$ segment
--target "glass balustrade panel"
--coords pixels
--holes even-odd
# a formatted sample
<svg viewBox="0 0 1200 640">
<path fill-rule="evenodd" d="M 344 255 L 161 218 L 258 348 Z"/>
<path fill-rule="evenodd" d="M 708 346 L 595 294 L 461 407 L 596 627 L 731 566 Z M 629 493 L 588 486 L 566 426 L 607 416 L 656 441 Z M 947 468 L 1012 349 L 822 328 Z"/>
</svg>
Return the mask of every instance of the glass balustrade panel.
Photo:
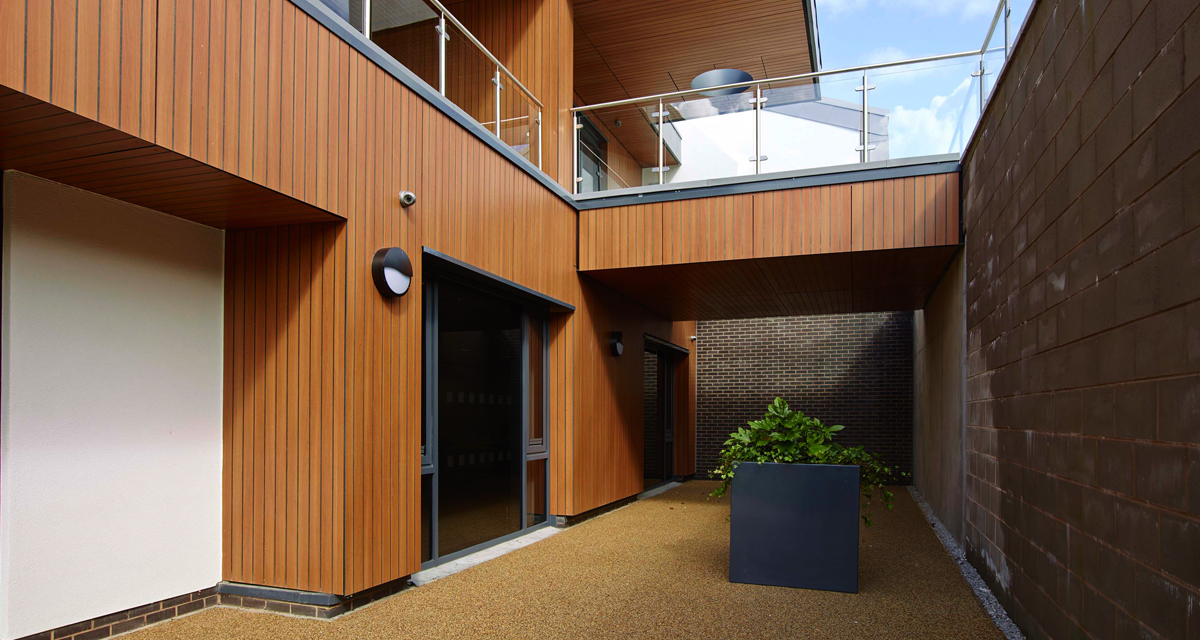
<svg viewBox="0 0 1200 640">
<path fill-rule="evenodd" d="M 874 161 L 902 159 L 961 153 L 979 118 L 979 57 L 970 57 L 902 65 L 868 71 L 869 83 L 874 87 L 869 95 L 871 149 L 868 159 Z"/>
<path fill-rule="evenodd" d="M 494 132 L 496 119 L 495 82 L 496 65 L 470 41 L 462 31 L 448 21 L 447 28 L 449 39 L 446 43 L 446 97 L 470 116 L 489 130 Z"/>
<path fill-rule="evenodd" d="M 577 192 L 581 194 L 612 191 L 658 183 L 658 128 L 656 116 L 658 101 L 604 108 L 578 113 Z M 669 161 L 670 156 L 664 152 L 664 161 Z"/>
<path fill-rule="evenodd" d="M 502 75 L 500 137 L 508 146 L 535 165 L 539 163 L 539 144 L 538 107 L 518 85 L 505 75 Z"/>
<path fill-rule="evenodd" d="M 817 78 L 761 84 L 764 101 L 761 115 L 762 173 L 775 173 L 860 163 L 860 151 L 862 124 L 862 94 L 855 89 L 861 84 L 861 74 L 836 74 Z"/>
<path fill-rule="evenodd" d="M 421 0 L 372 0 L 370 14 L 370 39 L 397 61 L 432 87 L 437 90 L 439 78 L 438 73 L 439 65 L 438 32 L 439 13 L 429 4 Z"/>
<path fill-rule="evenodd" d="M 663 130 L 664 162 L 667 168 L 663 178 L 665 183 L 680 184 L 722 178 L 753 175 L 757 172 L 754 96 L 756 90 L 751 86 L 672 98 L 666 101 Z"/>
</svg>

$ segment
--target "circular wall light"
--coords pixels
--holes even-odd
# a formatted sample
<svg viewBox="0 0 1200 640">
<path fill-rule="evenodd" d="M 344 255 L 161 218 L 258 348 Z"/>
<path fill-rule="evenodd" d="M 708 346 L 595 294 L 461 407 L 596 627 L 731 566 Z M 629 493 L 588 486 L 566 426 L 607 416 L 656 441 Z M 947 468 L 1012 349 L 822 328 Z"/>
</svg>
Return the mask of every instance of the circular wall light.
<svg viewBox="0 0 1200 640">
<path fill-rule="evenodd" d="M 622 355 L 624 347 L 623 342 L 623 333 L 618 331 L 614 331 L 610 333 L 610 352 L 614 357 L 618 357 Z"/>
<path fill-rule="evenodd" d="M 374 282 L 380 293 L 386 297 L 398 297 L 404 295 L 409 289 L 413 273 L 412 263 L 405 251 L 399 248 L 383 248 L 376 252 L 372 261 L 372 274 Z"/>
<path fill-rule="evenodd" d="M 753 77 L 747 72 L 736 69 L 715 69 L 700 74 L 694 78 L 691 84 L 691 89 L 701 89 L 705 88 L 751 81 Z M 702 95 L 711 97 L 736 94 L 745 91 L 750 87 L 736 87 L 702 92 Z"/>
</svg>

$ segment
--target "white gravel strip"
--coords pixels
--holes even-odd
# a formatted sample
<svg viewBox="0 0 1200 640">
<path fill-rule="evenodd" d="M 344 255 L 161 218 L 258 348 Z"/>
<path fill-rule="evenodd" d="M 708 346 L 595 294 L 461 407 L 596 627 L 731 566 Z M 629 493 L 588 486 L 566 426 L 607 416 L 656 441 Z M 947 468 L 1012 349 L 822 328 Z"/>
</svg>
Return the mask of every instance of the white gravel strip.
<svg viewBox="0 0 1200 640">
<path fill-rule="evenodd" d="M 908 488 L 910 493 L 935 531 L 937 537 L 958 565 L 963 576 L 995 624 L 1008 640 L 1024 640 L 1024 635 L 1008 615 L 986 583 L 967 559 L 964 551 L 957 542 L 952 534 L 939 519 L 918 490 L 911 484 Z"/>
</svg>

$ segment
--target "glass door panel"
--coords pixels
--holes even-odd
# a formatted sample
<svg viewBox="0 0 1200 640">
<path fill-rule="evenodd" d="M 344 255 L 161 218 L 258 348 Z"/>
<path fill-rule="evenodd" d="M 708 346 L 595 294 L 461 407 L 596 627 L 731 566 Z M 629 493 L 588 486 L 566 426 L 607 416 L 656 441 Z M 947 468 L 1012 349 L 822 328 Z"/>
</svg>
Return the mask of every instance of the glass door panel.
<svg viewBox="0 0 1200 640">
<path fill-rule="evenodd" d="M 477 290 L 444 282 L 439 285 L 438 308 L 438 461 L 438 556 L 444 556 L 522 529 L 522 466 L 524 449 L 522 439 L 522 314 L 520 306 Z"/>
</svg>

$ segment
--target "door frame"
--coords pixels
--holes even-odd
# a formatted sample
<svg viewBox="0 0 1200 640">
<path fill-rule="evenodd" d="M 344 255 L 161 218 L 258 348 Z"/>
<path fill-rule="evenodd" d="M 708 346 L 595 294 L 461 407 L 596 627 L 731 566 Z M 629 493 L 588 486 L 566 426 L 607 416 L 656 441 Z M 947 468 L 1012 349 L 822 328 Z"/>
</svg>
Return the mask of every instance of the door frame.
<svg viewBox="0 0 1200 640">
<path fill-rule="evenodd" d="M 489 286 L 476 280 L 460 277 L 428 265 L 427 261 L 422 285 L 423 315 L 422 365 L 423 375 L 422 413 L 421 484 L 424 491 L 424 476 L 431 475 L 430 546 L 429 560 L 422 558 L 421 569 L 431 568 L 507 541 L 552 524 L 554 518 L 550 513 L 550 453 L 549 394 L 550 379 L 549 330 L 549 310 L 535 307 L 526 296 L 513 295 L 501 286 Z M 521 309 L 521 435 L 522 449 L 520 478 L 521 494 L 520 528 L 513 532 L 446 555 L 438 554 L 439 512 L 438 404 L 439 306 L 440 282 L 448 282 L 517 304 Z M 542 363 L 542 441 L 537 445 L 531 445 L 529 435 L 530 405 L 530 374 L 529 331 L 531 326 L 539 327 L 543 336 L 541 353 Z M 545 497 L 546 519 L 540 523 L 528 526 L 528 463 L 537 460 L 546 460 Z"/>
</svg>

